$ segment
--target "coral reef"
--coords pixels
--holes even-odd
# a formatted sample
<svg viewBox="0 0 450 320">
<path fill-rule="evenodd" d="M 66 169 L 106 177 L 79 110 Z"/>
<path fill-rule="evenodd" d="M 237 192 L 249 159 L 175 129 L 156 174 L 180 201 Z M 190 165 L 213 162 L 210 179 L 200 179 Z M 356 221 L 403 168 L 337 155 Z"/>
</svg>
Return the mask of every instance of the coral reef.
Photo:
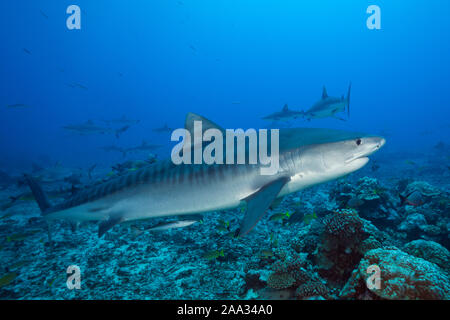
<svg viewBox="0 0 450 320">
<path fill-rule="evenodd" d="M 396 300 L 443 299 L 450 299 L 450 284 L 449 279 L 438 266 L 426 260 L 412 256 L 394 247 L 384 248 L 374 249 L 367 252 L 341 292 L 339 297 L 348 299 L 349 298 L 360 299 L 366 297 L 372 297 L 366 292 L 368 290 L 379 298 Z M 375 286 L 368 286 L 367 282 L 372 275 L 368 270 L 369 266 L 377 266 L 380 270 L 380 284 L 379 288 Z"/>
<path fill-rule="evenodd" d="M 449 191 L 443 187 L 410 179 L 388 182 L 364 176 L 354 180 L 344 179 L 285 197 L 281 203 L 270 211 L 246 238 L 233 238 L 234 231 L 239 225 L 242 215 L 239 209 L 222 212 L 218 215 L 205 215 L 203 222 L 183 229 L 160 232 L 137 232 L 130 226 L 118 226 L 98 240 L 96 226 L 88 223 L 73 232 L 68 224 L 56 222 L 53 226 L 53 242 L 48 241 L 44 223 L 34 202 L 20 201 L 15 206 L 7 208 L 0 220 L 0 299 L 50 299 L 54 298 L 69 299 L 233 299 L 237 298 L 250 299 L 449 299 L 449 246 L 450 210 Z M 67 266 L 77 264 L 82 271 L 82 290 L 68 290 L 65 284 Z M 368 289 L 366 281 L 371 274 L 367 272 L 368 266 L 376 264 L 381 268 L 381 289 Z M 415 205 L 401 201 L 399 195 L 406 196 L 410 192 L 420 192 L 421 202 Z M 293 212 L 279 221 L 270 219 L 274 214 Z M 0 199 L 6 199 L 11 190 L 2 190 Z M 224 252 L 205 259 L 206 252 Z M 144 222 L 139 227 L 142 231 L 146 226 Z"/>
<path fill-rule="evenodd" d="M 404 245 L 403 251 L 409 254 L 426 260 L 435 264 L 448 273 L 450 273 L 450 252 L 440 244 L 432 241 L 420 240 L 415 240 Z"/>
</svg>

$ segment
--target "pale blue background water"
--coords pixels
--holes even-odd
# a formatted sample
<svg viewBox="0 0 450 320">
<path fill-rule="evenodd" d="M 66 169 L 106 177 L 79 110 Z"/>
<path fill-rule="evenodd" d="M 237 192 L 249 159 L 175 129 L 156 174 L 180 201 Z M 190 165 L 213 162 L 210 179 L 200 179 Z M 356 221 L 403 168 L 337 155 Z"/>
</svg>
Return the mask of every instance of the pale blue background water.
<svg viewBox="0 0 450 320">
<path fill-rule="evenodd" d="M 168 144 L 169 135 L 157 135 L 150 130 L 167 122 L 172 127 L 182 126 L 186 111 L 197 112 L 229 128 L 263 127 L 265 123 L 259 118 L 280 109 L 285 102 L 295 109 L 307 109 L 321 96 L 322 86 L 326 84 L 329 95 L 340 96 L 346 92 L 350 80 L 353 84 L 351 99 L 351 119 L 346 122 L 330 119 L 307 122 L 300 120 L 292 125 L 340 128 L 374 133 L 389 132 L 387 149 L 425 152 L 440 140 L 449 142 L 450 104 L 450 46 L 449 1 L 254 1 L 226 0 L 191 1 L 187 0 L 117 1 L 34 1 L 0 1 L 0 165 L 7 168 L 26 168 L 42 154 L 68 165 L 87 165 L 96 162 L 113 162 L 121 159 L 120 155 L 105 153 L 97 148 L 115 143 L 125 147 L 137 145 L 144 139 L 152 143 Z M 61 126 L 88 120 L 117 118 L 123 116 L 141 120 L 141 124 L 132 128 L 117 141 L 113 136 L 79 136 L 67 133 Z M 77 3 L 82 9 L 82 30 L 72 32 L 66 28 L 66 7 Z M 380 5 L 382 15 L 382 30 L 367 30 L 366 25 L 366 7 L 371 4 Z M 19 103 L 30 105 L 28 109 L 10 109 L 5 106 Z M 70 88 L 67 83 L 84 84 L 89 89 Z M 161 156 L 167 155 L 171 148 L 166 148 Z M 30 50 L 32 55 L 25 54 L 23 48 Z"/>
</svg>

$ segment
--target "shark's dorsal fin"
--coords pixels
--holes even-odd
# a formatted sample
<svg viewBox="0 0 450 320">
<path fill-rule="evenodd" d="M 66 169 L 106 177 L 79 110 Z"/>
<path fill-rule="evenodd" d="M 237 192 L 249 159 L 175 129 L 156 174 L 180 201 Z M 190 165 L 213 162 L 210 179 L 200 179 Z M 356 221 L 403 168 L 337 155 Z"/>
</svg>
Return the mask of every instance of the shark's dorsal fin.
<svg viewBox="0 0 450 320">
<path fill-rule="evenodd" d="M 185 129 L 190 132 L 191 136 L 193 136 L 194 132 L 194 122 L 197 121 L 201 121 L 202 123 L 202 135 L 206 130 L 214 128 L 219 130 L 224 133 L 225 131 L 224 129 L 215 123 L 201 116 L 194 113 L 189 112 L 186 117 L 185 124 Z"/>
<path fill-rule="evenodd" d="M 285 104 L 283 107 L 282 111 L 285 112 L 286 112 L 290 109 L 288 109 L 288 104 Z"/>
<path fill-rule="evenodd" d="M 264 186 L 255 193 L 248 197 L 249 198 L 244 199 L 247 203 L 247 210 L 240 227 L 236 232 L 235 236 L 242 236 L 247 234 L 257 223 L 262 217 L 269 207 L 273 202 L 285 184 L 289 181 L 289 177 L 282 177 Z"/>
<path fill-rule="evenodd" d="M 327 87 L 323 86 L 322 99 L 326 99 L 328 97 L 326 88 Z"/>
</svg>

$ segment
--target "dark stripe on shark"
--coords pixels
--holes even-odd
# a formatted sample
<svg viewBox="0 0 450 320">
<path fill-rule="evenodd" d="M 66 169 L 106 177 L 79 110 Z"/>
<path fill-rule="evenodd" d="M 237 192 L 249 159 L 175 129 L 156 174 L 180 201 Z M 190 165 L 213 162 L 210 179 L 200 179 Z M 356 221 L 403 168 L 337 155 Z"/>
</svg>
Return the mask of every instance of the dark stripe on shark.
<svg viewBox="0 0 450 320">
<path fill-rule="evenodd" d="M 182 165 L 176 166 L 171 161 L 156 164 L 125 175 L 91 188 L 82 191 L 67 201 L 50 209 L 46 214 L 63 210 L 97 200 L 128 188 L 142 184 L 166 183 L 173 185 L 178 183 L 182 183 L 186 181 L 191 185 L 206 183 L 208 178 L 219 179 L 226 179 L 225 170 L 228 165 Z M 232 165 L 233 175 L 239 175 L 246 169 L 244 165 Z"/>
<path fill-rule="evenodd" d="M 95 201 L 106 196 L 111 195 L 124 189 L 140 184 L 148 184 L 161 182 L 172 176 L 171 172 L 176 167 L 173 163 L 169 162 L 166 164 L 160 164 L 148 167 L 126 175 L 117 178 L 97 186 L 92 187 L 82 191 L 65 202 L 51 208 L 46 214 L 62 210 L 81 205 L 86 203 Z"/>
</svg>

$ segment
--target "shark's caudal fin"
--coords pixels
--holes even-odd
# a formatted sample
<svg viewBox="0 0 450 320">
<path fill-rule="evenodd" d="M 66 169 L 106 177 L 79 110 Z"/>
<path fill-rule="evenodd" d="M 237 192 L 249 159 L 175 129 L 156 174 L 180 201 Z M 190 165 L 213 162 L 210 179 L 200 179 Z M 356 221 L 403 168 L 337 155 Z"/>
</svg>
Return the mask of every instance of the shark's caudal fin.
<svg viewBox="0 0 450 320">
<path fill-rule="evenodd" d="M 347 107 L 348 117 L 350 117 L 350 107 L 349 109 L 350 104 L 350 100 L 351 86 L 351 82 L 350 82 L 348 90 L 347 99 Z"/>
<path fill-rule="evenodd" d="M 34 178 L 27 174 L 25 174 L 25 179 L 29 186 L 37 203 L 42 213 L 43 213 L 48 209 L 52 206 L 51 205 L 46 195 L 41 187 L 38 183 Z"/>
</svg>

